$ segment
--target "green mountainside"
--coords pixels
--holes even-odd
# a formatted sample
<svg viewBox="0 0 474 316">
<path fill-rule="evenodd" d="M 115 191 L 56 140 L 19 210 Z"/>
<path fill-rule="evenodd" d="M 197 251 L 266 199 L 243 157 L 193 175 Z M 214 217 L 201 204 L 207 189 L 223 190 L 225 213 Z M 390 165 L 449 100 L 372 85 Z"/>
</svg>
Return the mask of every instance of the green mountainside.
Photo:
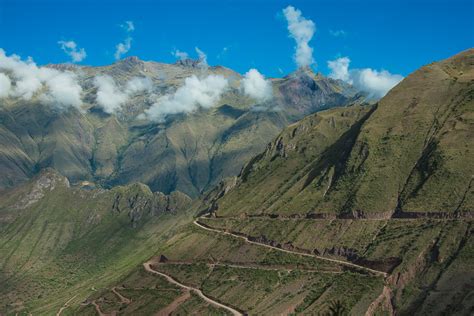
<svg viewBox="0 0 474 316">
<path fill-rule="evenodd" d="M 313 114 L 315 103 L 300 94 L 283 93 L 288 110 L 260 113 L 228 102 L 211 111 L 201 111 L 166 123 L 167 138 L 159 144 L 160 126 L 133 127 L 119 117 L 108 117 L 93 111 L 82 121 L 58 114 L 75 132 L 62 129 L 51 120 L 51 131 L 69 145 L 49 148 L 67 148 L 71 161 L 80 156 L 81 149 L 71 143 L 87 144 L 87 137 L 76 131 L 92 129 L 95 139 L 102 136 L 108 147 L 121 148 L 121 136 L 128 141 L 132 132 L 162 148 L 167 143 L 179 144 L 183 157 L 197 157 L 202 139 L 196 138 L 194 155 L 179 133 L 192 135 L 210 117 L 221 115 L 237 118 L 229 132 L 227 154 L 213 160 L 225 169 L 232 165 L 233 157 L 248 158 L 237 177 L 228 177 L 214 186 L 208 180 L 210 191 L 193 200 L 174 189 L 185 188 L 186 176 L 143 181 L 149 183 L 177 183 L 163 193 L 155 192 L 146 185 L 137 183 L 105 189 L 96 186 L 97 178 L 78 176 L 76 180 L 90 179 L 95 181 L 70 185 L 66 177 L 51 169 L 30 171 L 31 180 L 3 192 L 0 198 L 0 293 L 2 314 L 79 315 L 202 315 L 472 315 L 474 310 L 474 242 L 472 237 L 474 208 L 472 180 L 474 173 L 473 135 L 474 131 L 474 49 L 470 49 L 446 60 L 428 65 L 410 75 L 375 104 L 352 103 L 346 107 L 333 108 Z M 109 177 L 110 184 L 154 178 L 154 167 L 165 171 L 170 151 L 155 156 L 133 142 L 125 149 L 119 149 L 119 167 L 107 167 L 107 158 L 93 164 L 95 169 L 119 174 L 124 171 L 130 146 L 136 149 L 136 161 L 128 170 L 144 170 L 126 179 Z M 312 97 L 327 88 L 340 94 L 333 102 L 346 93 L 331 85 L 312 89 L 321 77 L 307 75 L 307 69 L 301 69 L 293 75 L 273 81 L 274 88 L 281 92 L 290 87 L 304 85 Z M 29 156 L 13 146 L 2 149 L 4 165 L 27 170 Z M 194 174 L 194 186 L 201 177 L 203 160 L 195 159 L 187 174 Z M 41 157 L 48 151 L 46 140 L 39 151 L 32 142 L 29 151 Z M 249 141 L 256 137 L 263 145 L 265 137 L 274 138 L 264 149 Z M 254 146 L 246 154 L 234 152 L 236 144 Z M 107 150 L 94 147 L 94 154 L 114 160 Z M 277 117 L 288 127 L 276 133 Z M 63 153 L 47 158 L 60 165 Z M 19 109 L 13 117 L 28 116 L 28 111 Z M 26 148 L 27 138 L 25 134 L 20 148 Z M 10 137 L 22 135 L 20 127 Z M 109 127 L 97 130 L 107 120 Z"/>
<path fill-rule="evenodd" d="M 178 191 L 168 195 L 160 193 L 152 193 L 147 186 L 140 184 L 116 187 L 110 190 L 71 187 L 67 179 L 52 169 L 45 169 L 26 184 L 2 194 L 0 198 L 0 246 L 2 255 L 0 257 L 0 298 L 0 312 L 9 314 L 26 309 L 46 314 L 60 307 L 64 303 L 63 299 L 72 292 L 79 295 L 90 292 L 92 287 L 98 288 L 114 280 L 145 260 L 150 256 L 150 248 L 157 243 L 181 221 L 186 208 L 190 205 L 191 199 Z"/>
<path fill-rule="evenodd" d="M 423 67 L 406 78 L 373 107 L 355 107 L 336 109 L 312 115 L 288 127 L 267 147 L 266 151 L 252 159 L 243 169 L 236 182 L 235 188 L 214 204 L 217 216 L 266 215 L 273 214 L 285 216 L 295 215 L 305 217 L 384 218 L 408 216 L 415 217 L 427 213 L 440 217 L 472 216 L 474 207 L 474 91 L 473 87 L 474 69 L 474 54 L 472 49 L 447 60 Z"/>
<path fill-rule="evenodd" d="M 238 83 L 243 78 L 240 74 L 220 66 L 203 68 L 190 61 L 171 64 L 142 61 L 135 57 L 130 57 L 109 66 L 99 67 L 83 67 L 67 65 L 49 65 L 60 70 L 65 68 L 78 74 L 84 91 L 84 113 L 74 109 L 60 111 L 42 104 L 40 100 L 2 99 L 0 107 L 0 189 L 14 186 L 27 180 L 43 168 L 52 167 L 67 177 L 72 182 L 88 180 L 105 187 L 136 182 L 146 183 L 154 191 L 168 193 L 178 190 L 194 197 L 215 185 L 224 177 L 237 175 L 244 162 L 256 154 L 287 125 L 309 114 L 323 109 L 361 101 L 364 97 L 348 85 L 313 73 L 311 69 L 302 69 L 281 79 L 271 79 L 274 97 L 266 106 L 277 110 L 255 111 L 256 101 L 243 94 Z M 143 92 L 133 95 L 120 112 L 111 115 L 102 111 L 95 101 L 97 89 L 93 85 L 96 75 L 109 75 L 119 86 L 123 86 L 132 78 L 148 78 L 153 84 L 154 98 L 173 92 L 191 75 L 206 76 L 211 74 L 224 76 L 229 82 L 230 88 L 226 91 L 216 106 L 208 110 L 201 109 L 193 113 L 172 115 L 164 122 L 159 123 L 138 119 L 139 114 L 151 106 L 150 92 Z"/>
</svg>

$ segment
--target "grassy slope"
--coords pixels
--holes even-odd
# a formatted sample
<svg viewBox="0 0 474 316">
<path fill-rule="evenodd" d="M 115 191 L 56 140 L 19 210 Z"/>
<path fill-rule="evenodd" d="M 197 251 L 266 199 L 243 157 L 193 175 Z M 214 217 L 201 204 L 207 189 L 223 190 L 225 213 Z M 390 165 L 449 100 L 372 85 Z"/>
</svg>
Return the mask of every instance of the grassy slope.
<svg viewBox="0 0 474 316">
<path fill-rule="evenodd" d="M 225 304 L 236 307 L 250 314 L 257 315 L 265 314 L 269 315 L 295 311 L 299 313 L 313 314 L 327 311 L 329 303 L 339 299 L 344 295 L 344 308 L 356 314 L 366 310 L 371 301 L 376 298 L 382 287 L 382 278 L 346 271 L 342 267 L 319 260 L 298 255 L 285 253 L 246 243 L 241 240 L 208 232 L 190 224 L 183 227 L 158 250 L 157 254 L 165 256 L 168 261 L 154 264 L 154 269 L 170 275 L 181 283 L 200 288 L 207 295 Z M 111 309 L 117 310 L 121 307 L 117 302 Z M 107 297 L 107 293 L 101 293 L 103 298 Z M 133 302 L 127 306 L 134 306 Z M 195 311 L 195 307 L 188 311 Z M 124 310 L 123 314 L 130 314 Z"/>
<path fill-rule="evenodd" d="M 176 215 L 176 210 L 184 210 L 189 203 L 189 198 L 175 194 L 168 199 L 163 195 L 151 193 L 147 187 L 142 185 L 132 185 L 125 187 L 117 187 L 110 191 L 96 190 L 89 191 L 68 187 L 67 180 L 53 171 L 49 170 L 44 172 L 32 182 L 3 196 L 1 200 L 1 212 L 0 241 L 2 252 L 0 257 L 2 286 L 0 295 L 4 298 L 0 307 L 3 312 L 12 313 L 16 310 L 28 311 L 43 314 L 50 314 L 57 311 L 68 299 L 76 295 L 71 304 L 78 303 L 91 293 L 91 288 L 99 289 L 127 273 L 153 254 L 153 247 L 185 219 L 187 214 Z M 171 211 L 165 210 L 171 207 Z"/>
<path fill-rule="evenodd" d="M 229 181 L 205 197 L 201 211 L 212 210 L 215 218 L 199 219 L 210 226 L 298 249 L 354 262 L 391 272 L 385 281 L 384 289 L 368 310 L 372 313 L 386 313 L 393 309 L 397 314 L 429 313 L 434 314 L 469 313 L 474 307 L 472 292 L 474 254 L 472 250 L 472 221 L 470 217 L 474 208 L 472 197 L 473 154 L 471 150 L 474 130 L 473 111 L 474 51 L 469 50 L 450 59 L 424 67 L 408 77 L 380 101 L 373 112 L 368 107 L 353 107 L 346 109 L 335 109 L 310 116 L 284 130 L 266 150 L 248 163 L 235 181 Z M 410 216 L 418 219 L 392 219 L 391 216 Z"/>
<path fill-rule="evenodd" d="M 328 111 L 310 116 L 284 130 L 264 153 L 252 160 L 239 177 L 237 186 L 219 201 L 218 216 L 270 213 L 289 215 L 326 214 L 330 216 L 387 218 L 396 213 L 436 212 L 454 214 L 473 211 L 474 205 L 473 194 L 474 154 L 472 150 L 474 137 L 473 63 L 474 51 L 469 50 L 444 61 L 426 66 L 410 75 L 384 97 L 371 113 L 368 108 L 356 107 Z"/>
</svg>

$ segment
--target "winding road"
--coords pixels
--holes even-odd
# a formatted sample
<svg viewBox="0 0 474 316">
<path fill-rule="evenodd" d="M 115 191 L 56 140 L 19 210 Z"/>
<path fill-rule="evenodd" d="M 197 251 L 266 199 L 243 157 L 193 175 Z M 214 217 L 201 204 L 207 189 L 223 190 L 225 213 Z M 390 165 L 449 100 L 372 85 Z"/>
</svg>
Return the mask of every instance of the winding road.
<svg viewBox="0 0 474 316">
<path fill-rule="evenodd" d="M 197 221 L 199 220 L 197 218 L 193 223 L 197 226 L 205 230 L 212 232 L 230 236 L 244 240 L 247 243 L 256 245 L 279 251 L 287 253 L 316 258 L 322 260 L 335 263 L 346 266 L 366 271 L 374 274 L 384 276 L 382 277 L 386 277 L 389 275 L 385 272 L 376 270 L 349 262 L 320 256 L 317 255 L 300 252 L 289 250 L 273 246 L 262 243 L 249 240 L 248 237 L 242 236 L 225 231 L 207 227 Z"/>
<path fill-rule="evenodd" d="M 63 311 L 64 310 L 69 307 L 69 303 L 79 294 L 77 294 L 75 295 L 68 300 L 59 310 L 56 314 L 56 316 L 60 316 Z"/>
<path fill-rule="evenodd" d="M 188 286 L 181 283 L 177 281 L 170 276 L 161 272 L 155 270 L 151 267 L 152 261 L 148 261 L 143 264 L 145 270 L 151 273 L 159 275 L 165 278 L 169 282 L 187 290 L 193 291 L 199 295 L 202 299 L 211 304 L 217 307 L 225 309 L 230 312 L 234 315 L 239 316 L 243 316 L 243 314 L 231 307 L 218 302 L 206 296 L 200 289 Z"/>
</svg>

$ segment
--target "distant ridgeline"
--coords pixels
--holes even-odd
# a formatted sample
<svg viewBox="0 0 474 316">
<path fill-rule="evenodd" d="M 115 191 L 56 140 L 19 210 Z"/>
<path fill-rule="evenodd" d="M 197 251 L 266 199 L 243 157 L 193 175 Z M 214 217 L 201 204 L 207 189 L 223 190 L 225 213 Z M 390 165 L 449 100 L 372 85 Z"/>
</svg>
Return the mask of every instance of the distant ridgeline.
<svg viewBox="0 0 474 316">
<path fill-rule="evenodd" d="M 46 68 L 75 74 L 83 92 L 81 111 L 76 108 L 61 109 L 44 103 L 44 97 L 34 96 L 28 100 L 9 98 L 0 100 L 0 189 L 14 186 L 29 179 L 43 168 L 52 167 L 68 178 L 72 183 L 87 181 L 105 187 L 134 182 L 141 182 L 149 185 L 152 190 L 166 193 L 181 191 L 193 197 L 211 188 L 224 177 L 237 175 L 244 162 L 265 148 L 266 144 L 279 133 L 282 128 L 308 114 L 336 106 L 343 106 L 363 102 L 365 96 L 343 82 L 316 75 L 309 68 L 301 69 L 281 79 L 271 79 L 272 98 L 257 100 L 243 93 L 240 83 L 243 77 L 232 70 L 222 67 L 202 67 L 198 61 L 179 62 L 175 64 L 168 64 L 142 61 L 135 57 L 130 57 L 109 66 L 99 67 L 89 67 L 66 65 L 50 65 Z M 228 84 L 221 95 L 209 93 L 215 103 L 208 109 L 197 106 L 192 112 L 172 114 L 174 109 L 164 119 L 150 120 L 143 117 L 160 96 L 179 107 L 180 93 L 170 96 L 185 85 L 187 80 L 201 81 L 199 85 L 212 87 L 216 80 L 217 76 Z"/>
</svg>

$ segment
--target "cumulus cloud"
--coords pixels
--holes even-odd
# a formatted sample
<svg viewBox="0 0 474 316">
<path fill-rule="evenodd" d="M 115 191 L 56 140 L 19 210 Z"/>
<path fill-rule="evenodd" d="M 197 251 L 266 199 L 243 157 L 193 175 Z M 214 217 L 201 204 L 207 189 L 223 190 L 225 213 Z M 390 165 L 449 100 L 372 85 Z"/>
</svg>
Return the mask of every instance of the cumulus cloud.
<svg viewBox="0 0 474 316">
<path fill-rule="evenodd" d="M 43 101 L 53 104 L 61 108 L 67 108 L 68 106 L 72 106 L 80 109 L 81 103 L 82 105 L 81 96 L 82 90 L 81 86 L 77 83 L 75 74 L 71 73 L 61 72 L 53 74 L 51 78 L 47 81 L 48 91 L 41 97 Z"/>
<path fill-rule="evenodd" d="M 2 73 L 0 73 L 0 98 L 4 98 L 9 96 L 11 92 L 11 81 L 9 77 Z"/>
<path fill-rule="evenodd" d="M 77 44 L 73 41 L 59 41 L 58 43 L 63 51 L 68 55 L 71 57 L 72 62 L 80 62 L 85 59 L 87 55 L 85 49 L 83 48 L 78 48 Z"/>
<path fill-rule="evenodd" d="M 120 26 L 126 31 L 126 32 L 128 36 L 126 37 L 124 41 L 116 45 L 116 49 L 114 55 L 115 59 L 118 60 L 131 49 L 131 43 L 133 39 L 130 35 L 135 29 L 134 25 L 132 21 L 126 21 L 125 23 Z"/>
<path fill-rule="evenodd" d="M 129 95 L 137 93 L 143 91 L 151 92 L 153 89 L 153 84 L 150 78 L 146 77 L 135 77 L 133 78 L 127 82 L 125 92 Z"/>
<path fill-rule="evenodd" d="M 38 67 L 30 58 L 26 61 L 21 60 L 19 56 L 15 55 L 7 56 L 2 48 L 0 50 L 0 70 L 5 72 L 1 77 L 1 86 L 5 89 L 1 96 L 21 97 L 26 100 L 30 100 L 34 95 L 38 94 L 38 98 L 44 103 L 52 104 L 61 108 L 66 108 L 70 106 L 80 109 L 82 103 L 81 98 L 82 89 L 78 82 L 75 74 L 68 71 L 60 71 L 55 69 L 44 67 Z"/>
<path fill-rule="evenodd" d="M 342 80 L 363 91 L 368 92 L 371 97 L 378 98 L 382 97 L 403 79 L 403 76 L 396 74 L 392 74 L 385 70 L 378 71 L 370 68 L 358 69 L 349 69 L 350 61 L 349 57 L 342 57 L 332 61 L 328 61 L 328 66 L 331 70 L 329 77 Z"/>
<path fill-rule="evenodd" d="M 296 9 L 292 6 L 289 6 L 282 10 L 288 23 L 288 29 L 292 38 L 296 41 L 296 45 L 295 50 L 294 59 L 298 66 L 301 67 L 308 66 L 314 63 L 313 55 L 313 49 L 309 46 L 309 42 L 312 38 L 315 32 L 316 27 L 313 21 L 304 18 L 300 10 Z"/>
<path fill-rule="evenodd" d="M 210 108 L 216 105 L 221 96 L 228 87 L 228 81 L 223 76 L 217 75 L 210 75 L 201 79 L 194 75 L 193 76 L 186 78 L 183 86 L 179 87 L 174 93 L 160 97 L 150 108 L 145 111 L 145 116 L 149 119 L 155 121 L 163 121 L 167 115 L 182 113 L 187 113 L 195 111 L 200 107 L 205 108 Z"/>
<path fill-rule="evenodd" d="M 141 91 L 152 92 L 153 86 L 151 79 L 144 77 L 134 77 L 127 82 L 124 86 L 119 86 L 111 76 L 105 75 L 101 75 L 94 78 L 94 85 L 97 89 L 96 100 L 97 104 L 102 108 L 104 112 L 111 114 L 115 113 L 121 110 L 122 106 L 129 101 L 131 96 Z"/>
<path fill-rule="evenodd" d="M 352 81 L 349 74 L 349 69 L 350 59 L 347 57 L 343 57 L 332 61 L 328 61 L 328 66 L 331 71 L 329 77 L 340 80 L 350 83 L 352 83 Z"/>
<path fill-rule="evenodd" d="M 172 55 L 176 58 L 180 60 L 185 60 L 189 58 L 189 57 L 188 53 L 181 51 L 177 49 L 176 48 L 173 52 L 172 50 Z"/>
<path fill-rule="evenodd" d="M 119 110 L 124 103 L 128 100 L 128 95 L 122 92 L 116 84 L 113 78 L 107 75 L 100 76 L 96 76 L 94 80 L 94 84 L 97 88 L 96 102 L 105 112 L 111 114 Z"/>
<path fill-rule="evenodd" d="M 264 102 L 272 98 L 272 87 L 271 83 L 267 80 L 265 78 L 258 70 L 254 69 L 250 69 L 244 76 L 241 82 L 242 88 L 244 93 L 260 102 Z"/>
<path fill-rule="evenodd" d="M 360 88 L 359 89 L 367 91 L 372 95 L 377 98 L 381 98 L 390 90 L 400 82 L 403 78 L 403 76 L 396 74 L 392 74 L 385 70 L 379 71 L 368 68 L 364 69 L 356 70 L 354 72 L 353 86 Z"/>
</svg>

